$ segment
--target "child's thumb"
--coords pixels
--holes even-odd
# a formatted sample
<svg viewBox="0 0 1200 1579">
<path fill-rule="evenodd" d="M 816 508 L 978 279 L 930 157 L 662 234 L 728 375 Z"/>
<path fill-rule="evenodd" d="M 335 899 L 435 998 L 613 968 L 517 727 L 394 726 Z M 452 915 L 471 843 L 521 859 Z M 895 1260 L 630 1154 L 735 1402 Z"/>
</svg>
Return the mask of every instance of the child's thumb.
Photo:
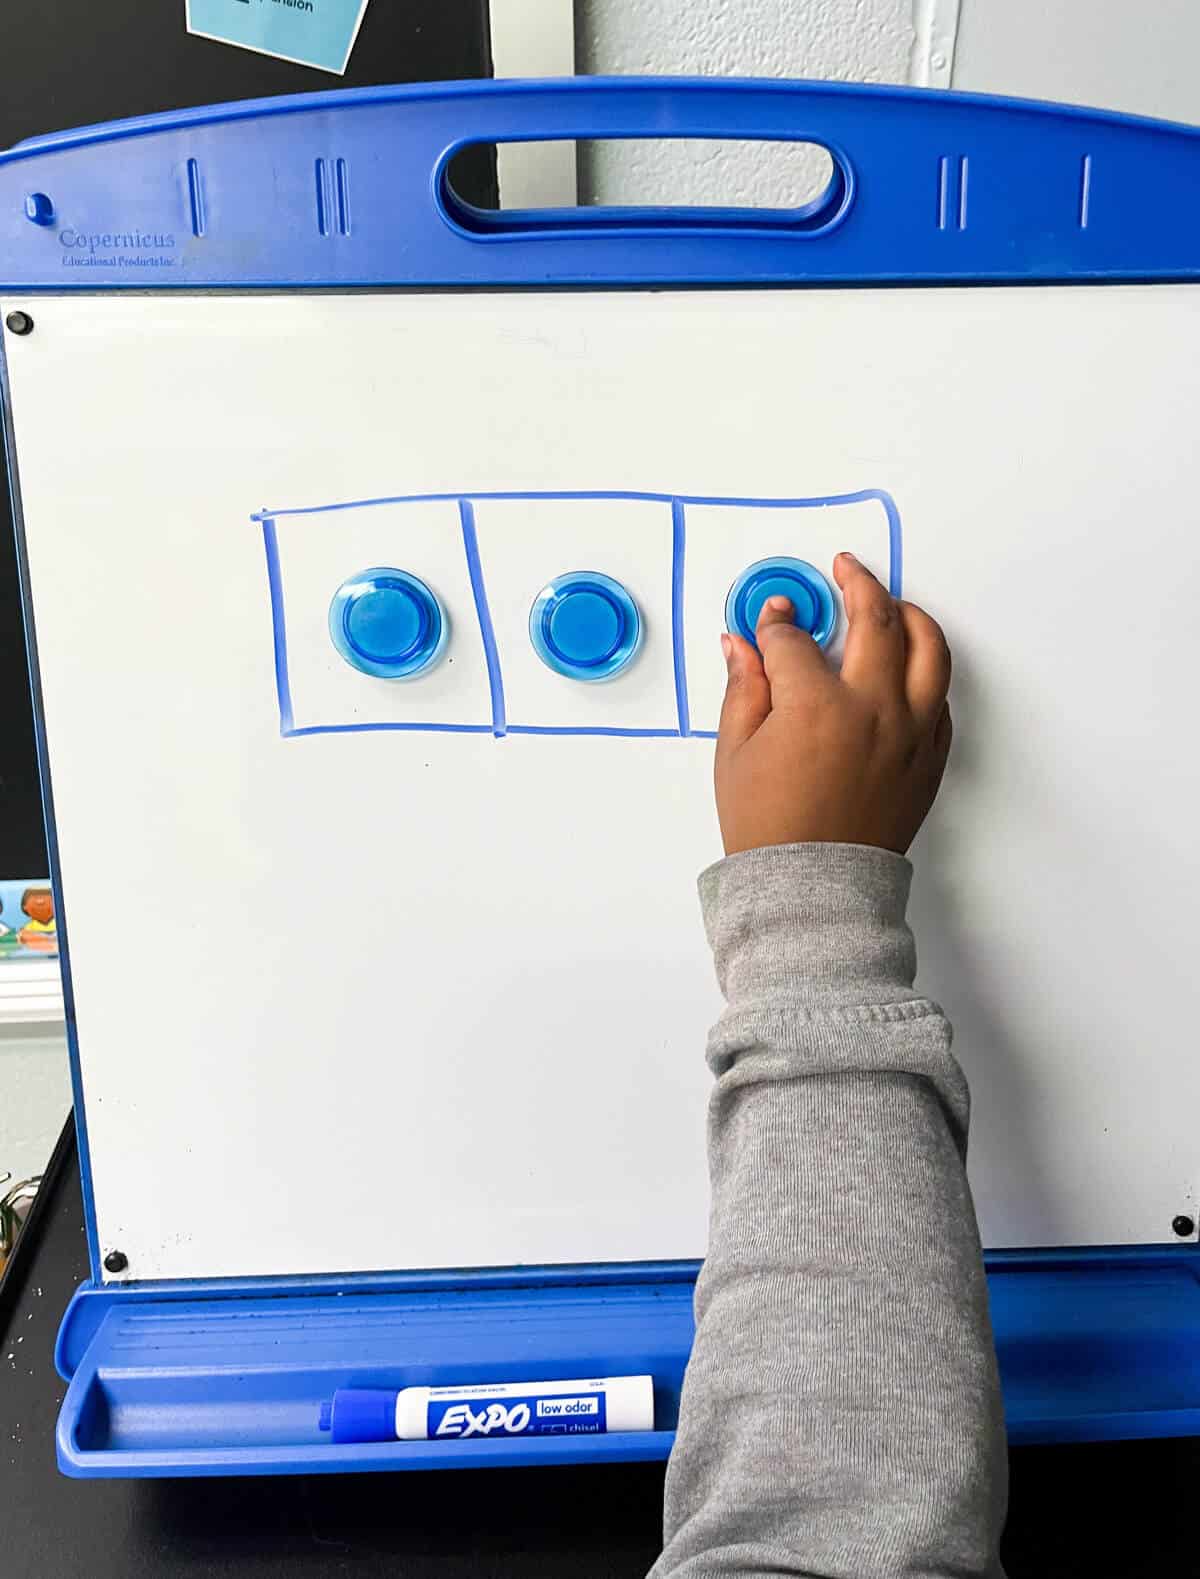
<svg viewBox="0 0 1200 1579">
<path fill-rule="evenodd" d="M 722 634 L 721 643 L 727 669 L 727 682 L 718 731 L 717 750 L 718 757 L 738 748 L 755 734 L 771 710 L 771 692 L 757 648 L 740 637 Z"/>
</svg>

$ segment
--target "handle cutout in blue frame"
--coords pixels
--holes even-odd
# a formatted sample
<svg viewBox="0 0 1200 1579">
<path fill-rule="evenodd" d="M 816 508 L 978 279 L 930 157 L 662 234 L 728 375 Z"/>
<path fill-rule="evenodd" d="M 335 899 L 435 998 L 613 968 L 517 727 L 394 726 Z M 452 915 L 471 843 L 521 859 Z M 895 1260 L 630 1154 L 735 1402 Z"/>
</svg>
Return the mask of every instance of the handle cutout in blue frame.
<svg viewBox="0 0 1200 1579">
<path fill-rule="evenodd" d="M 686 144 L 706 149 L 765 148 L 795 156 L 797 161 L 815 157 L 820 161 L 815 182 L 812 171 L 801 166 L 798 182 L 813 192 L 799 203 L 783 207 L 747 201 L 743 191 L 730 192 L 729 201 L 606 205 L 510 209 L 482 208 L 465 200 L 454 187 L 455 164 L 466 155 L 479 153 L 480 143 L 469 142 L 456 146 L 442 163 L 436 188 L 444 219 L 474 236 L 558 233 L 588 234 L 609 229 L 658 231 L 679 229 L 733 232 L 772 230 L 805 235 L 823 234 L 843 217 L 853 196 L 853 175 L 846 156 L 814 138 L 716 138 L 685 134 L 667 137 L 637 134 L 621 134 L 602 138 L 509 138 L 497 142 L 525 141 L 541 145 L 568 142 L 586 142 L 592 155 L 598 146 L 635 141 L 655 146 Z M 769 169 L 764 160 L 761 173 L 778 186 L 778 163 Z M 497 143 L 481 145 L 493 150 Z"/>
</svg>

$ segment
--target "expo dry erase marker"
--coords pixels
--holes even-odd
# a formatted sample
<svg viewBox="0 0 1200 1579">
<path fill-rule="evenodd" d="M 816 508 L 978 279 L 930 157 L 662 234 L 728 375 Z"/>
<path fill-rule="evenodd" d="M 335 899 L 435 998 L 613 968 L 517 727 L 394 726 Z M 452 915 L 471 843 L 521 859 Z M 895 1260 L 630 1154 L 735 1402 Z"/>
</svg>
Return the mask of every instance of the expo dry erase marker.
<svg viewBox="0 0 1200 1579">
<path fill-rule="evenodd" d="M 415 1386 L 402 1389 L 342 1388 L 320 1407 L 320 1430 L 329 1432 L 333 1443 L 403 1440 L 448 1440 L 653 1430 L 653 1380 L 649 1374 L 598 1379 L 476 1384 L 460 1386 Z"/>
</svg>

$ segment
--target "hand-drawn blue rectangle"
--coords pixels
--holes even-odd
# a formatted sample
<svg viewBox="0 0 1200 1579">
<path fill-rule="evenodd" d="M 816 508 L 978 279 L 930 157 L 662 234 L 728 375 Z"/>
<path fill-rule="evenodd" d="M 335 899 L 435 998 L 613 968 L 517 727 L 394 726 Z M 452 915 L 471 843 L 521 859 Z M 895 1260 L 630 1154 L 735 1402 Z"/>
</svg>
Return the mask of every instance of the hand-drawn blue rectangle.
<svg viewBox="0 0 1200 1579">
<path fill-rule="evenodd" d="M 780 498 L 693 495 L 622 490 L 497 492 L 414 494 L 288 509 L 266 509 L 252 515 L 263 531 L 273 631 L 274 666 L 280 733 L 288 738 L 331 733 L 353 733 L 380 730 L 489 733 L 498 739 L 515 734 L 592 735 L 619 737 L 713 738 L 714 731 L 692 727 L 684 633 L 688 507 L 712 506 L 765 511 L 800 510 L 875 501 L 882 507 L 887 525 L 889 591 L 899 597 L 902 584 L 902 536 L 899 512 L 890 494 L 881 489 L 866 489 L 839 495 Z M 650 729 L 583 725 L 578 727 L 507 721 L 502 660 L 491 619 L 487 587 L 475 534 L 475 506 L 485 500 L 582 500 L 649 501 L 667 505 L 671 512 L 673 542 L 671 584 L 663 589 L 664 615 L 668 604 L 673 650 L 676 714 L 675 727 Z M 489 722 L 419 718 L 368 719 L 331 717 L 317 722 L 298 720 L 293 697 L 285 596 L 279 546 L 279 523 L 291 518 L 327 517 L 332 530 L 340 514 L 380 507 L 419 504 L 451 504 L 458 512 L 479 640 L 486 669 L 491 715 Z M 347 563 L 346 574 L 362 567 Z M 409 685 L 420 681 L 378 682 Z"/>
</svg>

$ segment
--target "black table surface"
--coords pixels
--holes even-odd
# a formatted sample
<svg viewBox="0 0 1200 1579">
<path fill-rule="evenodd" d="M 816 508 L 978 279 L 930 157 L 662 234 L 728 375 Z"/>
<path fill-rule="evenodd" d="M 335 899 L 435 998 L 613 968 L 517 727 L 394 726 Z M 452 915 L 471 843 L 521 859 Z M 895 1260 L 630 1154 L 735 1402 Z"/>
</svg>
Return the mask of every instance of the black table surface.
<svg viewBox="0 0 1200 1579">
<path fill-rule="evenodd" d="M 639 1579 L 658 1550 L 663 1474 L 659 1466 L 143 1481 L 73 1481 L 59 1475 L 54 1460 L 54 1426 L 65 1388 L 53 1368 L 54 1334 L 72 1291 L 87 1274 L 78 1161 L 69 1130 L 59 1143 L 41 1194 L 0 1290 L 0 1571 L 8 1579 L 210 1579 L 301 1579 L 310 1575 L 386 1576 L 390 1579 L 543 1579 Z M 1200 1466 L 1200 1441 L 1168 1441 L 1017 1450 L 1012 1456 L 1012 1493 L 1005 1557 L 1010 1579 L 1172 1579 L 1200 1571 L 1193 1507 Z"/>
</svg>

